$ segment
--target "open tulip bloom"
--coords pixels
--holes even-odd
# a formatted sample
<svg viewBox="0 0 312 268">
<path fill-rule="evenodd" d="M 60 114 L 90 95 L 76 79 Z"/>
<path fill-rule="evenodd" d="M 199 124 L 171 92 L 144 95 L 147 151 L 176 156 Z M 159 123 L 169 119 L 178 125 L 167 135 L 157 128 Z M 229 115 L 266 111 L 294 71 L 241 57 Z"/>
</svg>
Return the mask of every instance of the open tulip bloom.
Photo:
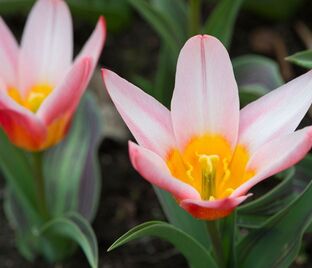
<svg viewBox="0 0 312 268">
<path fill-rule="evenodd" d="M 240 112 L 238 90 L 229 56 L 223 45 L 215 37 L 198 35 L 188 40 L 180 53 L 177 66 L 175 87 L 171 103 L 171 111 L 138 88 L 108 70 L 103 70 L 103 79 L 106 87 L 119 112 L 139 144 L 129 142 L 130 158 L 135 169 L 149 182 L 171 193 L 182 208 L 197 218 L 211 220 L 226 216 L 251 195 L 248 191 L 259 182 L 293 165 L 304 157 L 312 146 L 312 128 L 308 127 L 295 131 L 311 104 L 312 98 L 312 71 L 305 74 L 284 85 L 246 106 Z"/>
<path fill-rule="evenodd" d="M 106 30 L 104 19 L 100 18 L 94 31 L 76 59 L 72 63 L 73 51 L 73 32 L 71 15 L 65 2 L 61 0 L 38 0 L 32 9 L 28 18 L 19 48 L 16 41 L 2 19 L 0 19 L 0 123 L 12 143 L 27 150 L 34 151 L 42 150 L 59 142 L 65 134 L 75 110 L 92 74 L 97 62 L 105 40 Z"/>
</svg>

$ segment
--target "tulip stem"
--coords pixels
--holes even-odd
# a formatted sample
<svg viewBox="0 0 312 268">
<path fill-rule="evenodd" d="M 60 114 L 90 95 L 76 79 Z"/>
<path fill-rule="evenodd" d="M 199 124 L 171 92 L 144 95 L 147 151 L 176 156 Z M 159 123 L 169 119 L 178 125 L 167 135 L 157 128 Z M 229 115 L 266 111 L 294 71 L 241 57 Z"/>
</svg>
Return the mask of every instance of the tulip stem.
<svg viewBox="0 0 312 268">
<path fill-rule="evenodd" d="M 220 234 L 218 226 L 218 222 L 215 220 L 213 221 L 207 221 L 207 229 L 210 236 L 211 241 L 213 250 L 213 254 L 215 258 L 219 268 L 221 268 L 225 267 L 224 264 L 224 257 L 222 243 Z"/>
<path fill-rule="evenodd" d="M 44 219 L 48 219 L 48 211 L 46 201 L 45 186 L 45 182 L 43 170 L 43 152 L 35 152 L 37 153 L 33 153 L 33 161 L 34 175 L 36 184 L 38 209 L 39 209 L 40 213 Z"/>
</svg>

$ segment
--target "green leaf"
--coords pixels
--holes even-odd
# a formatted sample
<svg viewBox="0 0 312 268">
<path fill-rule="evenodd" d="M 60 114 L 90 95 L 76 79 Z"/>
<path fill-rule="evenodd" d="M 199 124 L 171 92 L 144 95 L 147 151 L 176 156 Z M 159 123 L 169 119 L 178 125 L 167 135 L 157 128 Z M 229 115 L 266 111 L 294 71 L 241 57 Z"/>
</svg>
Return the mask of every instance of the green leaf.
<svg viewBox="0 0 312 268">
<path fill-rule="evenodd" d="M 163 239 L 169 242 L 175 246 L 185 257 L 188 261 L 190 266 L 193 268 L 202 268 L 203 266 L 211 268 L 217 267 L 213 259 L 208 251 L 199 243 L 190 236 L 181 230 L 167 223 L 158 221 L 152 221 L 141 224 L 135 227 L 122 236 L 112 244 L 112 246 L 107 250 L 110 251 L 126 243 L 139 238 L 147 236 L 155 236 Z"/>
<path fill-rule="evenodd" d="M 210 241 L 205 222 L 194 218 L 188 213 L 180 207 L 170 194 L 158 188 L 154 187 L 155 191 L 168 220 L 175 226 L 188 234 L 201 243 L 204 247 L 209 248 L 210 246 Z"/>
<path fill-rule="evenodd" d="M 302 51 L 288 57 L 285 59 L 295 64 L 305 68 L 312 69 L 312 49 L 310 49 L 308 50 Z"/>
<path fill-rule="evenodd" d="M 312 183 L 311 181 L 302 194 L 285 208 L 269 220 L 259 229 L 252 230 L 242 239 L 238 245 L 238 251 L 239 253 L 238 262 L 242 268 L 247 267 L 259 268 L 268 267 L 283 268 L 289 266 L 297 255 L 300 248 L 302 237 L 304 232 L 312 220 L 311 198 L 312 194 Z"/>
<path fill-rule="evenodd" d="M 166 18 L 170 24 L 178 39 L 179 44 L 182 46 L 188 36 L 187 35 L 187 6 L 185 2 L 186 1 L 176 0 L 151 0 L 151 5 L 158 11 L 166 16 Z"/>
<path fill-rule="evenodd" d="M 224 255 L 224 259 L 227 260 L 226 267 L 236 267 L 236 261 L 237 263 L 236 256 L 237 255 L 235 246 L 236 242 L 237 231 L 236 221 L 237 215 L 236 210 L 233 212 L 228 216 L 219 220 L 220 231 L 222 239 L 223 251 Z"/>
<path fill-rule="evenodd" d="M 241 6 L 244 0 L 221 0 L 217 5 L 209 16 L 203 27 L 202 31 L 209 34 L 217 37 L 226 47 L 230 46 L 231 39 L 235 22 L 237 16 Z"/>
<path fill-rule="evenodd" d="M 47 234 L 55 236 L 62 236 L 70 239 L 78 243 L 86 256 L 91 267 L 96 268 L 98 267 L 98 250 L 96 237 L 89 223 L 82 217 L 79 214 L 73 213 L 61 217 L 55 218 L 48 222 L 41 228 L 36 232 L 37 236 L 43 236 Z"/>
<path fill-rule="evenodd" d="M 299 163 L 296 167 L 296 171 L 294 183 L 295 191 L 298 192 L 302 192 L 302 189 L 306 187 L 307 183 L 310 181 L 310 177 L 312 172 L 311 168 L 312 164 L 312 155 L 308 154 L 303 160 L 299 162 Z M 307 229 L 306 228 L 306 233 L 312 233 L 312 221 L 311 223 Z"/>
<path fill-rule="evenodd" d="M 263 195 L 259 198 L 246 204 L 241 206 L 237 208 L 238 217 L 237 221 L 238 225 L 243 227 L 250 228 L 260 228 L 263 224 L 266 221 L 273 215 L 281 210 L 287 206 L 296 196 L 294 190 L 293 177 L 296 169 L 292 168 L 286 171 L 285 176 L 282 182 L 280 183 L 270 191 Z"/>
<path fill-rule="evenodd" d="M 50 149 L 45 153 L 44 164 L 45 172 L 47 197 L 50 211 L 52 215 L 61 215 L 69 211 L 76 211 L 89 220 L 93 218 L 96 212 L 99 197 L 101 177 L 97 154 L 97 150 L 102 136 L 102 130 L 100 113 L 97 103 L 91 94 L 87 93 L 82 100 L 71 127 L 70 131 L 65 139 L 58 145 Z"/>
<path fill-rule="evenodd" d="M 163 40 L 164 43 L 170 48 L 172 55 L 177 56 L 180 47 L 179 44 L 179 38 L 176 33 L 171 20 L 166 15 L 155 8 L 151 3 L 144 0 L 128 0 L 133 7 L 147 20 L 156 31 Z"/>
</svg>

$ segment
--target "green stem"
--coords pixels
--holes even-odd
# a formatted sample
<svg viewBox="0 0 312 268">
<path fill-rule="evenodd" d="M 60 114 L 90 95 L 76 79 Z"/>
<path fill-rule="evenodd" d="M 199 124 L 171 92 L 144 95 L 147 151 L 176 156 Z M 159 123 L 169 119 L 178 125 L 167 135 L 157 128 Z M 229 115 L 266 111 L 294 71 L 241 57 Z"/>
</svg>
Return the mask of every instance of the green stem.
<svg viewBox="0 0 312 268">
<path fill-rule="evenodd" d="M 189 3 L 189 32 L 190 36 L 192 36 L 198 34 L 199 34 L 200 28 L 200 22 L 201 4 L 201 0 L 190 0 Z"/>
<path fill-rule="evenodd" d="M 35 152 L 37 153 L 33 153 L 33 161 L 34 175 L 36 184 L 37 192 L 37 203 L 39 211 L 43 218 L 46 219 L 49 217 L 46 201 L 45 186 L 45 182 L 43 170 L 43 152 Z"/>
<path fill-rule="evenodd" d="M 225 267 L 224 260 L 224 256 L 221 238 L 218 226 L 217 221 L 207 221 L 207 229 L 211 239 L 213 249 L 213 253 L 217 262 L 219 268 L 221 268 Z"/>
</svg>

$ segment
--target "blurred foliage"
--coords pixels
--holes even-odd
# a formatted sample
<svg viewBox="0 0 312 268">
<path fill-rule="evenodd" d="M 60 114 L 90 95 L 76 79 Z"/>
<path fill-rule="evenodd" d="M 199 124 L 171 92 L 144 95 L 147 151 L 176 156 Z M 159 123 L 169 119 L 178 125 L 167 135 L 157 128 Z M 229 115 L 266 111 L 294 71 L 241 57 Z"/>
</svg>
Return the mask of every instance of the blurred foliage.
<svg viewBox="0 0 312 268">
<path fill-rule="evenodd" d="M 242 4 L 246 0 L 221 0 L 216 6 L 212 13 L 208 17 L 203 27 L 202 32 L 210 34 L 216 37 L 228 48 L 230 44 L 233 32 L 235 21 Z"/>
<path fill-rule="evenodd" d="M 132 15 L 127 0 L 67 0 L 67 2 L 73 15 L 91 22 L 91 23 L 95 23 L 99 16 L 103 15 L 106 19 L 107 25 L 109 31 L 117 31 L 121 30 L 128 25 L 131 20 Z M 26 14 L 35 1 L 36 0 L 0 0 L 0 15 L 9 14 L 15 14 L 19 12 Z"/>
<path fill-rule="evenodd" d="M 286 20 L 294 16 L 302 6 L 306 0 L 245 0 L 243 5 L 243 9 L 268 19 L 276 20 L 277 21 L 282 20 Z M 210 2 L 214 3 L 222 0 L 206 0 Z"/>
<path fill-rule="evenodd" d="M 270 19 L 279 20 L 285 20 L 295 15 L 304 2 L 304 0 L 250 0 L 246 0 L 244 6 L 244 8 L 257 14 L 265 17 Z"/>
</svg>

